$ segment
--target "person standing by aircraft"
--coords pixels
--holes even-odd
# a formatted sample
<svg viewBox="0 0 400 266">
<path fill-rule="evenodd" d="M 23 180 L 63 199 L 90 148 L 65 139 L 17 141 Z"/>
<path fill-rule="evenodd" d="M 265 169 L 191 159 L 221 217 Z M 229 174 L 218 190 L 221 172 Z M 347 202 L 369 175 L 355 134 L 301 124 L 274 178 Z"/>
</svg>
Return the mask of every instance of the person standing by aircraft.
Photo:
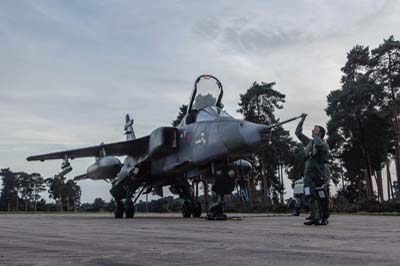
<svg viewBox="0 0 400 266">
<path fill-rule="evenodd" d="M 328 199 L 327 186 L 325 186 L 326 180 L 328 180 L 328 174 L 327 167 L 329 152 L 329 145 L 324 141 L 325 129 L 321 126 L 315 126 L 312 132 L 312 139 L 309 138 L 302 133 L 302 129 L 304 121 L 307 116 L 304 112 L 301 116 L 302 118 L 297 126 L 295 134 L 305 147 L 305 153 L 306 157 L 304 179 L 304 192 L 306 201 L 308 201 L 310 209 L 310 219 L 303 224 L 308 225 L 324 225 L 328 224 L 327 220 L 329 212 L 327 208 L 330 207 L 326 203 Z"/>
</svg>

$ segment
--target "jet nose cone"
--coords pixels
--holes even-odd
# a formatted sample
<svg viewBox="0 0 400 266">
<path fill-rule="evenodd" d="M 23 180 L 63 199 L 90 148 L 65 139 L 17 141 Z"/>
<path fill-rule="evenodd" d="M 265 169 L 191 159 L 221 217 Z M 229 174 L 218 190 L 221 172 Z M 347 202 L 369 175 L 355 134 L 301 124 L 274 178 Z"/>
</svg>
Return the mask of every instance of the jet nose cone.
<svg viewBox="0 0 400 266">
<path fill-rule="evenodd" d="M 267 126 L 245 121 L 238 121 L 232 122 L 230 121 L 225 123 L 220 123 L 218 127 L 218 131 L 220 136 L 223 141 L 224 145 L 230 152 L 251 153 L 258 149 L 262 144 L 266 143 L 267 137 L 266 133 L 268 130 Z"/>
<path fill-rule="evenodd" d="M 255 147 L 259 146 L 266 143 L 267 137 L 267 133 L 269 129 L 268 126 L 245 121 L 241 124 L 240 128 L 240 132 L 245 141 L 248 146 Z"/>
</svg>

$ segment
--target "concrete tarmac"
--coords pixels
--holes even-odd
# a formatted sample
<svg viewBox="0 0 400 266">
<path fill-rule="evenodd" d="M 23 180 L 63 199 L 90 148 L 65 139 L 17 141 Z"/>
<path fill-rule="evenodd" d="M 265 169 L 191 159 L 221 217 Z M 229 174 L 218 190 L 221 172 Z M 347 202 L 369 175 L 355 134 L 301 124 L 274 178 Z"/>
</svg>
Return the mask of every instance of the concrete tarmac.
<svg viewBox="0 0 400 266">
<path fill-rule="evenodd" d="M 0 265 L 50 265 L 54 266 L 71 265 L 213 265 L 283 265 L 287 266 L 338 265 L 400 265 L 400 217 L 376 216 L 360 216 L 332 215 L 329 226 L 303 226 L 304 217 L 262 215 L 230 214 L 232 218 L 227 221 L 207 221 L 199 218 L 183 219 L 177 214 L 136 214 L 135 219 L 115 219 L 109 214 L 26 214 L 0 214 Z"/>
</svg>

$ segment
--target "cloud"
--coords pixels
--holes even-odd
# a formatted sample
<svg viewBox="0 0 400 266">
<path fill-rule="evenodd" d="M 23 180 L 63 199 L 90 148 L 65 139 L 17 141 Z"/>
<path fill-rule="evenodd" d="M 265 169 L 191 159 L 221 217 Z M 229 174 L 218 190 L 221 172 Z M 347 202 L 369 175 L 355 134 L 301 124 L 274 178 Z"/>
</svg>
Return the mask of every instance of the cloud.
<svg viewBox="0 0 400 266">
<path fill-rule="evenodd" d="M 383 1 L 379 2 L 365 1 L 337 1 L 333 2 L 323 1 L 301 1 L 283 2 L 273 1 L 261 4 L 258 2 L 239 7 L 236 11 L 222 16 L 210 16 L 198 22 L 194 28 L 194 33 L 200 38 L 208 41 L 225 53 L 248 54 L 255 54 L 259 56 L 264 56 L 282 50 L 295 49 L 302 46 L 351 35 L 380 20 L 386 16 L 391 16 L 393 12 L 392 8 L 396 6 L 394 1 Z"/>
</svg>

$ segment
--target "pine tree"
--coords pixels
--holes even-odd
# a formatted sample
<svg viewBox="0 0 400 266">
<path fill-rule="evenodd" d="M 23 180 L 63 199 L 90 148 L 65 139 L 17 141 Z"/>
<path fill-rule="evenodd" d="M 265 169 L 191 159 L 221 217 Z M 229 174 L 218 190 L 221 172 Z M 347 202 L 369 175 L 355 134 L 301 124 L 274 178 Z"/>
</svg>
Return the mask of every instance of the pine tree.
<svg viewBox="0 0 400 266">
<path fill-rule="evenodd" d="M 381 171 L 388 155 L 389 137 L 389 130 L 382 107 L 384 103 L 384 92 L 383 88 L 371 75 L 370 64 L 369 60 L 370 56 L 368 47 L 357 45 L 347 55 L 347 62 L 343 68 L 342 85 L 340 89 L 332 91 L 328 97 L 328 105 L 326 112 L 330 119 L 328 123 L 328 140 L 335 158 L 343 160 L 342 164 L 347 171 L 346 176 L 352 185 L 358 186 L 363 183 L 357 179 L 361 178 L 365 180 L 366 184 L 366 194 L 369 200 L 374 198 L 373 190 L 372 179 L 374 176 L 377 184 L 379 200 L 383 200 L 382 176 Z M 353 167 L 357 164 L 357 168 Z"/>
<path fill-rule="evenodd" d="M 282 195 L 284 188 L 280 178 L 280 169 L 286 162 L 286 158 L 290 152 L 290 143 L 292 143 L 289 133 L 281 127 L 276 127 L 270 134 L 271 144 L 255 156 L 254 161 L 256 178 L 261 182 L 261 203 L 264 208 L 270 206 L 272 202 L 271 198 L 278 198 L 278 194 Z M 270 124 L 278 121 L 275 115 L 275 111 L 282 108 L 285 101 L 285 95 L 273 89 L 275 82 L 267 83 L 263 82 L 260 84 L 254 82 L 245 94 L 241 94 L 239 103 L 240 109 L 237 111 L 243 114 L 245 120 L 261 124 Z M 250 187 L 250 191 L 255 189 Z"/>
<path fill-rule="evenodd" d="M 186 115 L 188 106 L 186 105 L 181 105 L 179 109 L 179 112 L 177 118 L 172 122 L 172 126 L 176 127 L 177 126 L 178 126 L 185 115 Z"/>
<path fill-rule="evenodd" d="M 13 203 L 17 201 L 18 196 L 17 191 L 17 174 L 13 172 L 8 168 L 4 168 L 6 169 L 1 169 L 0 174 L 2 178 L 2 190 L 0 200 L 0 204 L 1 210 L 5 210 L 10 211 L 12 210 Z"/>
<path fill-rule="evenodd" d="M 378 84 L 379 84 L 385 89 L 387 105 L 387 109 L 391 112 L 392 121 L 395 135 L 394 140 L 394 159 L 398 184 L 400 184 L 400 148 L 399 144 L 400 140 L 400 129 L 399 112 L 398 107 L 400 103 L 398 98 L 400 91 L 400 41 L 396 40 L 391 35 L 388 39 L 384 40 L 382 44 L 377 48 L 372 50 L 371 69 L 372 74 L 371 75 Z"/>
</svg>

